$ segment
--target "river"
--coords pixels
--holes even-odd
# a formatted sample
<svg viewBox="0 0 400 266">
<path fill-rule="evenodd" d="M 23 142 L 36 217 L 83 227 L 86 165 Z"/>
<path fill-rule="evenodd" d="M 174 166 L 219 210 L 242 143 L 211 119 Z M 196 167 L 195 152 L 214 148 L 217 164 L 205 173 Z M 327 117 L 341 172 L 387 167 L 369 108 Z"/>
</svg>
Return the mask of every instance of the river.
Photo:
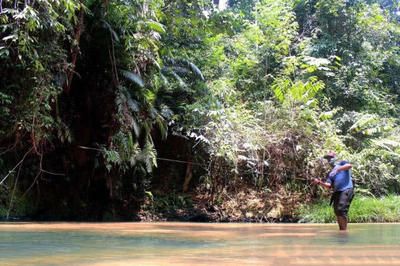
<svg viewBox="0 0 400 266">
<path fill-rule="evenodd" d="M 132 265 L 331 265 L 400 265 L 400 224 L 350 224 L 348 232 L 339 232 L 336 225 L 310 224 L 215 224 L 193 223 L 0 223 L 0 265 Z"/>
</svg>

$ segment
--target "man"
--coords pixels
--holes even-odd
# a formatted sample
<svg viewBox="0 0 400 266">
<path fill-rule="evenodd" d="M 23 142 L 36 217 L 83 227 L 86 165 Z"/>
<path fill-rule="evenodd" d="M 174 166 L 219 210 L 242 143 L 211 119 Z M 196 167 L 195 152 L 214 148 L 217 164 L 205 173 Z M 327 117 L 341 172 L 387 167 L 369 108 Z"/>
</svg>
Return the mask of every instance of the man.
<svg viewBox="0 0 400 266">
<path fill-rule="evenodd" d="M 328 163 L 332 166 L 332 170 L 329 173 L 325 181 L 318 179 L 314 179 L 314 183 L 322 186 L 326 188 L 333 188 L 333 192 L 330 204 L 334 203 L 333 204 L 334 211 L 337 218 L 338 225 L 340 230 L 347 230 L 348 215 L 348 211 L 352 200 L 354 195 L 353 183 L 350 170 L 353 166 L 351 164 L 344 160 L 337 162 L 336 155 L 334 152 L 330 152 L 323 157 L 328 160 Z"/>
</svg>

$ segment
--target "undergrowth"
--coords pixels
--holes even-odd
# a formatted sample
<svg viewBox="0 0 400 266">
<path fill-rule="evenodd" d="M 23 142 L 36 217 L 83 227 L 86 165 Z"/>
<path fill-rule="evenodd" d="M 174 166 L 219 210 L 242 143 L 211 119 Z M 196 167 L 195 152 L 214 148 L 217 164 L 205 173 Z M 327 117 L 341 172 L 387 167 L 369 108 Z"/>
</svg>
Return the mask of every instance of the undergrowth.
<svg viewBox="0 0 400 266">
<path fill-rule="evenodd" d="M 358 197 L 356 195 L 351 205 L 349 213 L 349 221 L 352 223 L 379 222 L 400 222 L 400 196 L 390 195 L 382 198 L 368 197 Z M 336 221 L 333 209 L 329 204 L 329 200 L 317 202 L 317 203 L 300 208 L 299 213 L 300 222 L 327 223 L 331 223 Z"/>
</svg>

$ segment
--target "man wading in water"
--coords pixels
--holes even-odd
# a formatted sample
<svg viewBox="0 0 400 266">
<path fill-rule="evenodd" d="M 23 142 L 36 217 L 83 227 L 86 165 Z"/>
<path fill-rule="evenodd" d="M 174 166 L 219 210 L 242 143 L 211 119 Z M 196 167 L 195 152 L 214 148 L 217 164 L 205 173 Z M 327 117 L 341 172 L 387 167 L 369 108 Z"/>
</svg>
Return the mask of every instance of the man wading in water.
<svg viewBox="0 0 400 266">
<path fill-rule="evenodd" d="M 348 212 L 351 202 L 353 198 L 354 194 L 353 184 L 350 170 L 353 166 L 351 164 L 344 160 L 337 162 L 336 155 L 334 152 L 330 152 L 323 158 L 327 159 L 332 168 L 327 177 L 325 181 L 315 178 L 314 183 L 322 186 L 326 188 L 333 188 L 333 193 L 331 199 L 330 204 L 331 206 L 333 202 L 333 206 L 334 210 L 340 230 L 347 230 Z"/>
</svg>

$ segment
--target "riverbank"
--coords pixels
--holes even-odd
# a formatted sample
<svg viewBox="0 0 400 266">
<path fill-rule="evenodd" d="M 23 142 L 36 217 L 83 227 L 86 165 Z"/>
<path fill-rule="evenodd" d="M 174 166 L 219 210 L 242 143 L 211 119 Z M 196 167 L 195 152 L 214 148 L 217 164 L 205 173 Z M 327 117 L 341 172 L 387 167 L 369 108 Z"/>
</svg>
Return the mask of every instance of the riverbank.
<svg viewBox="0 0 400 266">
<path fill-rule="evenodd" d="M 279 194 L 269 196 L 249 190 L 250 191 L 241 191 L 234 196 L 227 194 L 221 193 L 220 199 L 213 204 L 204 198 L 193 198 L 176 195 L 168 198 L 162 197 L 155 197 L 139 214 L 139 220 L 144 221 L 178 221 L 201 222 L 242 222 L 261 223 L 265 222 L 270 223 L 278 222 L 293 223 L 332 223 L 336 222 L 336 218 L 334 214 L 333 209 L 329 204 L 329 197 L 313 202 L 302 200 L 301 195 L 287 195 L 278 197 Z M 352 203 L 349 214 L 350 223 L 385 223 L 400 222 L 400 196 L 390 195 L 384 197 L 378 198 L 371 196 L 362 196 L 356 195 Z"/>
<path fill-rule="evenodd" d="M 230 223 L 234 222 L 247 223 L 334 223 L 336 219 L 332 208 L 329 204 L 329 197 L 313 202 L 306 198 L 300 193 L 296 194 L 280 191 L 276 193 L 269 193 L 246 189 L 235 193 L 224 191 L 213 198 L 209 194 L 198 191 L 194 193 L 147 194 L 141 208 L 137 211 L 131 210 L 131 214 L 124 217 L 115 214 L 113 210 L 108 211 L 99 219 L 87 219 L 77 216 L 73 219 L 67 219 L 56 216 L 42 217 L 33 215 L 28 203 L 22 200 L 15 200 L 10 214 L 9 221 L 85 221 L 113 222 L 128 221 L 153 222 L 167 221 L 182 222 L 217 222 Z M 349 217 L 351 223 L 373 223 L 400 222 L 400 196 L 390 195 L 380 198 L 356 195 L 350 208 Z M 6 221 L 8 209 L 4 206 L 0 206 L 0 220 Z"/>
<path fill-rule="evenodd" d="M 352 223 L 369 223 L 392 222 L 400 222 L 400 196 L 391 195 L 380 198 L 356 196 L 353 201 L 349 213 L 349 221 Z M 300 208 L 298 215 L 300 222 L 311 223 L 328 223 L 335 222 L 336 219 L 331 206 L 329 206 L 329 199 L 310 205 L 305 205 Z"/>
<path fill-rule="evenodd" d="M 157 221 L 175 221 L 198 222 L 237 222 L 254 223 L 293 222 L 297 222 L 296 210 L 299 208 L 301 202 L 304 202 L 304 197 L 301 193 L 289 192 L 282 189 L 275 192 L 261 191 L 247 187 L 233 191 L 223 190 L 215 196 L 203 191 L 195 191 L 190 194 L 152 194 L 147 196 L 141 209 L 137 215 L 137 220 L 148 222 Z"/>
</svg>

